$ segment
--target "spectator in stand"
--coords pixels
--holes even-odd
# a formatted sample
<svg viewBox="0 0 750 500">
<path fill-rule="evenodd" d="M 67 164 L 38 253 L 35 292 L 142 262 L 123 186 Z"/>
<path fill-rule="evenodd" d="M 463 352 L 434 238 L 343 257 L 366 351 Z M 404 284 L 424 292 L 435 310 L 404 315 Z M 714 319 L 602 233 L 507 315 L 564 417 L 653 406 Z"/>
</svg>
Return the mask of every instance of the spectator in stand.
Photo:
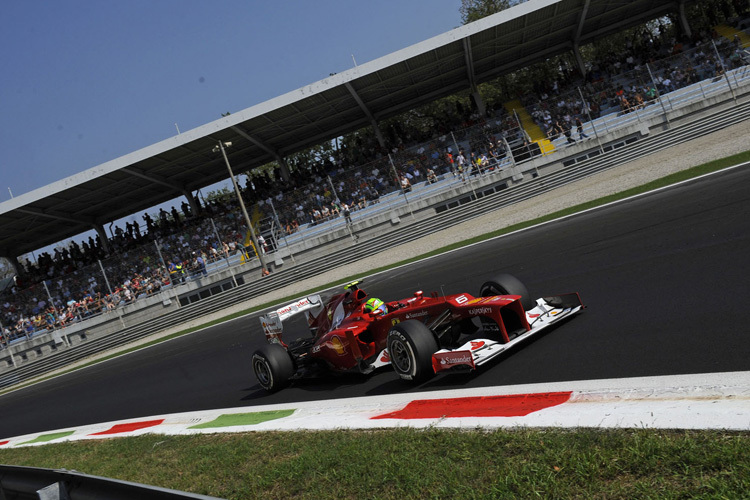
<svg viewBox="0 0 750 500">
<path fill-rule="evenodd" d="M 564 125 L 560 125 L 562 132 L 565 136 L 568 144 L 575 144 L 576 142 L 574 138 L 572 136 L 572 131 L 570 126 L 566 123 L 562 124 Z"/>
<path fill-rule="evenodd" d="M 200 273 L 204 276 L 208 275 L 207 274 L 205 256 L 201 253 L 193 252 L 193 264 L 196 271 Z"/>
<path fill-rule="evenodd" d="M 466 159 L 464 155 L 464 151 L 463 150 L 459 150 L 458 156 L 456 157 L 457 169 L 463 180 L 466 167 Z"/>
<path fill-rule="evenodd" d="M 433 184 L 437 182 L 437 177 L 433 169 L 434 168 L 428 167 L 427 172 L 427 181 L 429 184 Z"/>
<path fill-rule="evenodd" d="M 257 239 L 259 247 L 259 251 L 263 254 L 265 255 L 267 252 L 267 248 L 266 241 L 262 234 L 259 234 Z"/>
<path fill-rule="evenodd" d="M 5 325 L 0 331 L 0 348 L 4 348 L 8 346 L 9 345 L 11 333 L 9 328 Z"/>
<path fill-rule="evenodd" d="M 330 209 L 331 217 L 334 218 L 338 217 L 340 214 L 340 202 L 337 198 L 330 203 L 331 207 Z"/>
<path fill-rule="evenodd" d="M 153 222 L 153 221 L 148 213 L 144 213 L 143 219 L 145 222 L 147 227 L 147 231 L 149 234 L 153 234 L 154 227 Z"/>
<path fill-rule="evenodd" d="M 619 98 L 621 112 L 624 114 L 629 113 L 631 110 L 631 106 L 628 100 L 625 96 L 626 95 L 621 95 Z"/>
<path fill-rule="evenodd" d="M 411 192 L 412 188 L 411 182 L 409 180 L 404 174 L 401 174 L 400 183 L 402 191 L 405 193 Z"/>
</svg>

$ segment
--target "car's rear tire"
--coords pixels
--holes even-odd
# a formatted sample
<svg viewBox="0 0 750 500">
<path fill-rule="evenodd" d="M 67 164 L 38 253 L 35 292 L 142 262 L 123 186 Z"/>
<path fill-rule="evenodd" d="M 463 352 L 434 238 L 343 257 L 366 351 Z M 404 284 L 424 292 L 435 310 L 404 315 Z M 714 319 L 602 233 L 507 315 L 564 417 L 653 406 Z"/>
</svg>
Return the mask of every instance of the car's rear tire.
<svg viewBox="0 0 750 500">
<path fill-rule="evenodd" d="M 268 344 L 263 346 L 254 353 L 252 359 L 252 368 L 259 383 L 267 392 L 275 392 L 287 386 L 295 371 L 293 362 L 289 354 L 284 347 L 279 344 Z"/>
<path fill-rule="evenodd" d="M 501 274 L 485 282 L 480 289 L 480 296 L 484 297 L 498 295 L 521 295 L 521 303 L 525 311 L 529 311 L 535 307 L 536 303 L 529 293 L 525 285 L 519 279 L 512 275 L 508 274 Z"/>
<path fill-rule="evenodd" d="M 434 375 L 432 364 L 432 356 L 438 349 L 438 343 L 432 331 L 422 323 L 416 320 L 407 320 L 393 326 L 388 334 L 387 341 L 388 350 L 392 365 L 397 374 L 404 380 L 415 382 L 423 381 Z"/>
</svg>

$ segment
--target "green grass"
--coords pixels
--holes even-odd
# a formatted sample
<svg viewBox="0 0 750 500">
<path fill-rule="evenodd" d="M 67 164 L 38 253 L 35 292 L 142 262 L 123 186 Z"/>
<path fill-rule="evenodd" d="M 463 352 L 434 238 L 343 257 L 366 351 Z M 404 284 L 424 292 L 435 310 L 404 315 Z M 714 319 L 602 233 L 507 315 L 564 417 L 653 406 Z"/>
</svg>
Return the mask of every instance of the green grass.
<svg viewBox="0 0 750 500">
<path fill-rule="evenodd" d="M 750 490 L 750 432 L 633 430 L 500 430 L 494 431 L 422 430 L 400 429 L 396 430 L 226 434 L 210 434 L 195 436 L 146 436 L 55 444 L 12 449 L 0 447 L 0 463 L 50 468 L 74 469 L 80 472 L 232 499 L 411 499 L 436 498 L 470 499 L 493 498 L 592 498 L 607 499 L 664 498 L 747 498 Z M 750 160 L 750 151 L 677 173 L 635 188 L 452 245 L 370 272 L 374 273 L 517 230 L 735 165 Z M 269 302 L 147 344 L 155 343 L 272 306 Z M 275 302 L 280 303 L 331 287 L 330 283 Z M 340 282 L 359 278 L 353 275 Z"/>
<path fill-rule="evenodd" d="M 80 472 L 232 499 L 374 499 L 583 498 L 622 499 L 645 498 L 746 498 L 750 489 L 750 433 L 709 431 L 589 430 L 519 430 L 480 431 L 401 429 L 397 430 L 227 434 L 164 437 L 156 435 L 0 450 L 0 462 L 41 467 L 74 469 Z"/>
</svg>

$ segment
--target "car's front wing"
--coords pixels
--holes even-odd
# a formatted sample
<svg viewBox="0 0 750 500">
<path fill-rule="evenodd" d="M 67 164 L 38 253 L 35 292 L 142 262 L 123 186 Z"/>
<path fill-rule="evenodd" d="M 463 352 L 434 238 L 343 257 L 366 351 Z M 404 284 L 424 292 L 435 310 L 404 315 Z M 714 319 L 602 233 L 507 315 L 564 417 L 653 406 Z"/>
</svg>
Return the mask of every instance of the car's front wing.
<svg viewBox="0 0 750 500">
<path fill-rule="evenodd" d="M 525 313 L 531 329 L 515 337 L 508 342 L 504 343 L 484 338 L 472 339 L 456 349 L 441 349 L 433 354 L 432 363 L 435 373 L 455 369 L 473 369 L 486 363 L 532 336 L 557 323 L 576 314 L 584 307 L 577 294 L 567 294 L 569 295 L 537 299 L 537 306 Z"/>
</svg>

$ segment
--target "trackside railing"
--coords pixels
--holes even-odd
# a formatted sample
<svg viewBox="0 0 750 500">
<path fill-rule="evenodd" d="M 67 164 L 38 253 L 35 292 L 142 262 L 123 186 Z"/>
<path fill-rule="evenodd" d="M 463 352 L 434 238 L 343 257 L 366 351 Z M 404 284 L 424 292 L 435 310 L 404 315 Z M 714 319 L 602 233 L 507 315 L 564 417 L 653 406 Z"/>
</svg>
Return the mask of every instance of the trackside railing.
<svg viewBox="0 0 750 500">
<path fill-rule="evenodd" d="M 47 469 L 7 465 L 0 465 L 0 499 L 25 498 L 32 498 L 44 500 L 99 500 L 105 498 L 111 500 L 129 500 L 133 499 L 148 500 L 222 500 L 214 497 L 185 492 L 80 473 L 63 469 Z"/>
</svg>

